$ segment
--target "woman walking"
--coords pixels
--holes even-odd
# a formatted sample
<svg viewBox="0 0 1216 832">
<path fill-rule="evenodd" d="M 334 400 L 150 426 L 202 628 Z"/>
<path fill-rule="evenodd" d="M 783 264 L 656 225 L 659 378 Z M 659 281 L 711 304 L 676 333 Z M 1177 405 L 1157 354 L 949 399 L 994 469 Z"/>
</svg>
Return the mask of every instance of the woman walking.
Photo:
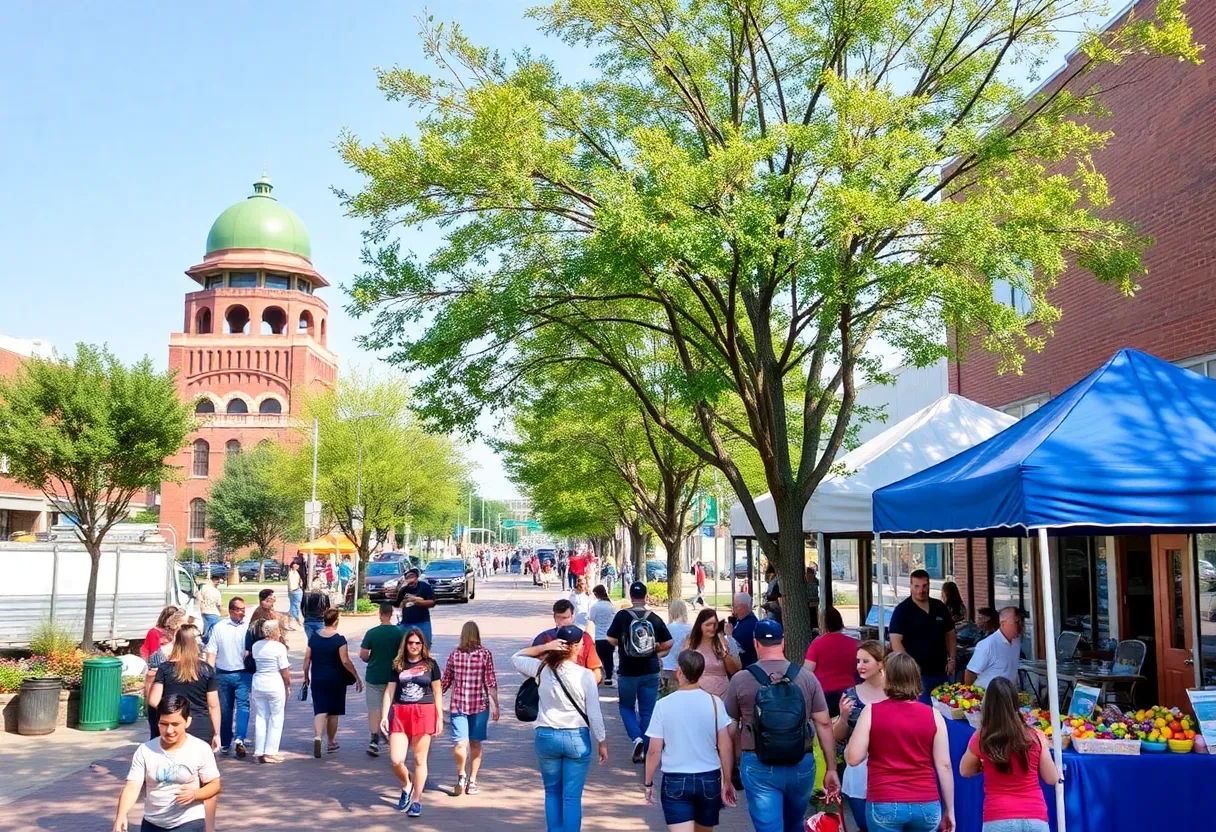
<svg viewBox="0 0 1216 832">
<path fill-rule="evenodd" d="M 607 588 L 602 584 L 597 584 L 593 590 L 595 601 L 590 608 L 588 617 L 594 629 L 595 648 L 603 669 L 603 685 L 613 687 L 613 674 L 616 649 L 607 639 L 607 632 L 617 611 L 610 600 Z"/>
<path fill-rule="evenodd" d="M 887 699 L 883 666 L 885 652 L 880 642 L 873 640 L 860 642 L 855 655 L 856 674 L 862 679 L 861 683 L 845 690 L 839 701 L 839 715 L 835 718 L 833 729 L 838 744 L 847 743 L 864 709 L 868 706 Z M 847 799 L 858 830 L 864 832 L 867 828 L 866 817 L 867 765 L 865 760 L 856 765 L 847 765 L 842 780 L 841 790 Z"/>
<path fill-rule="evenodd" d="M 955 625 L 959 625 L 965 621 L 967 616 L 967 609 L 957 584 L 951 581 L 945 581 L 942 586 L 940 594 L 940 599 L 946 606 Z"/>
<path fill-rule="evenodd" d="M 156 623 L 147 633 L 140 647 L 140 657 L 149 662 L 150 657 L 165 644 L 171 642 L 176 629 L 169 626 L 171 621 L 177 620 L 179 627 L 185 616 L 184 611 L 174 605 L 167 605 L 161 610 Z"/>
<path fill-rule="evenodd" d="M 677 599 L 671 601 L 668 606 L 668 629 L 671 635 L 672 647 L 661 659 L 660 696 L 665 696 L 675 691 L 678 685 L 676 677 L 678 655 L 682 649 L 692 628 L 688 621 L 688 609 L 684 601 Z"/>
<path fill-rule="evenodd" d="M 704 669 L 698 679 L 697 685 L 704 691 L 720 698 L 725 695 L 730 678 L 741 669 L 738 644 L 723 632 L 714 609 L 706 608 L 699 612 L 687 637 L 687 647 L 699 653 L 704 661 Z M 676 642 L 672 652 L 676 652 L 680 642 Z"/>
<path fill-rule="evenodd" d="M 867 829 L 876 832 L 955 832 L 953 793 L 954 787 L 947 732 L 943 717 L 930 706 L 918 701 L 922 691 L 920 668 L 916 661 L 905 653 L 890 653 L 884 661 L 887 699 L 864 707 L 846 749 L 846 763 L 856 766 L 868 758 L 867 809 Z"/>
<path fill-rule="evenodd" d="M 487 738 L 489 720 L 498 721 L 500 717 L 497 682 L 491 652 L 482 645 L 478 625 L 472 620 L 462 626 L 460 646 L 449 655 L 441 677 L 441 689 L 445 692 L 450 691 L 450 707 L 454 757 L 458 773 L 455 795 L 480 793 L 477 779 L 482 763 L 482 744 Z M 469 767 L 469 775 L 466 779 L 466 761 Z"/>
<path fill-rule="evenodd" d="M 854 684 L 854 676 L 857 660 L 858 640 L 843 634 L 844 624 L 840 613 L 835 607 L 827 607 L 820 616 L 821 636 L 812 641 L 807 650 L 805 668 L 813 672 L 823 688 L 832 719 L 839 715 L 839 705 L 842 692 Z"/>
<path fill-rule="evenodd" d="M 322 629 L 310 637 L 306 650 L 303 665 L 303 678 L 310 686 L 314 715 L 313 757 L 321 758 L 322 734 L 327 737 L 327 753 L 335 753 L 340 747 L 336 737 L 339 717 L 345 714 L 346 688 L 353 683 L 357 692 L 362 692 L 363 685 L 348 655 L 347 639 L 336 631 L 340 615 L 337 608 L 325 610 Z"/>
<path fill-rule="evenodd" d="M 1059 782 L 1059 771 L 1051 755 L 1049 742 L 1042 732 L 1027 726 L 1019 709 L 1018 692 L 1013 683 L 1004 677 L 995 677 L 986 690 L 981 727 L 972 737 L 959 766 L 960 774 L 965 777 L 984 775 L 983 832 L 1048 832 L 1048 810 L 1039 781 L 1053 786 Z"/>
<path fill-rule="evenodd" d="M 402 790 L 397 807 L 399 811 L 406 811 L 409 817 L 419 817 L 422 812 L 422 798 L 428 775 L 428 759 L 432 737 L 442 732 L 443 723 L 441 674 L 437 664 L 430 655 L 423 632 L 417 628 L 409 628 L 406 633 L 393 666 L 397 678 L 388 681 L 383 702 L 381 732 L 389 736 L 391 764 L 401 783 Z M 406 759 L 410 744 L 413 748 L 414 767 L 412 782 Z"/>
<path fill-rule="evenodd" d="M 560 627 L 553 641 L 518 652 L 512 658 L 513 665 L 524 677 L 537 679 L 539 688 L 539 711 L 535 726 L 535 744 L 545 791 L 546 832 L 577 832 L 581 829 L 582 813 L 581 801 L 592 752 L 592 738 L 597 744 L 600 764 L 607 761 L 606 733 L 594 674 L 576 663 L 583 634 L 577 626 Z"/>
<path fill-rule="evenodd" d="M 147 658 L 147 667 L 144 685 L 144 702 L 149 703 L 152 690 L 160 665 L 169 658 L 177 631 L 185 622 L 185 613 L 176 607 L 170 607 L 176 613 L 166 618 L 163 613 L 156 629 L 156 638 L 159 644 Z M 155 739 L 159 734 L 159 716 L 154 707 L 147 705 L 145 709 L 149 727 L 149 739 Z"/>
<path fill-rule="evenodd" d="M 263 638 L 253 645 L 251 653 L 255 668 L 251 689 L 251 703 L 253 707 L 255 723 L 255 758 L 260 763 L 282 763 L 284 758 L 279 753 L 286 701 L 291 693 L 291 675 L 287 648 L 278 640 L 279 624 L 276 620 L 268 620 L 262 623 Z"/>
<path fill-rule="evenodd" d="M 200 649 L 200 633 L 198 628 L 190 623 L 177 628 L 171 652 L 159 666 L 146 705 L 154 711 L 164 696 L 182 696 L 190 702 L 194 715 L 189 728 L 190 734 L 208 743 L 215 750 L 219 748 L 220 703 L 214 669 L 204 659 Z"/>
<path fill-rule="evenodd" d="M 647 804 L 654 805 L 655 772 L 661 767 L 663 774 L 661 800 L 665 821 L 670 832 L 700 832 L 717 826 L 722 805 L 736 806 L 736 795 L 730 779 L 734 757 L 729 728 L 731 721 L 720 698 L 699 688 L 697 683 L 705 668 L 705 660 L 700 652 L 684 648 L 677 657 L 678 689 L 657 703 L 647 730 L 649 743 L 643 787 Z"/>
</svg>

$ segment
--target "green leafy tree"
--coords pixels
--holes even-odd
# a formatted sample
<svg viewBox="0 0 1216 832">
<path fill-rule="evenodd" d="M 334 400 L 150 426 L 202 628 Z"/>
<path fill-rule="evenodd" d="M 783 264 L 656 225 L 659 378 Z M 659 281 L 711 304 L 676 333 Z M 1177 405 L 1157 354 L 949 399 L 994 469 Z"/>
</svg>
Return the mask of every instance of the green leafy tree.
<svg viewBox="0 0 1216 832">
<path fill-rule="evenodd" d="M 104 538 L 114 525 L 126 519 L 132 498 L 175 474 L 165 460 L 181 450 L 194 424 L 190 409 L 179 400 L 172 373 L 157 373 L 148 358 L 127 367 L 105 349 L 78 343 L 73 357 L 30 358 L 15 375 L 0 380 L 0 453 L 9 459 L 9 476 L 24 485 L 40 490 L 52 503 L 69 506 L 67 515 L 91 559 L 81 646 L 92 650 L 99 564 Z"/>
<path fill-rule="evenodd" d="M 339 153 L 367 184 L 345 200 L 350 213 L 368 219 L 368 271 L 350 286 L 352 313 L 374 318 L 365 346 L 391 350 L 391 360 L 429 372 L 420 388 L 426 414 L 442 425 L 470 424 L 482 410 L 510 402 L 520 378 L 536 367 L 582 362 L 610 369 L 658 428 L 722 473 L 738 497 L 786 591 L 789 656 L 801 660 L 810 632 L 800 535 L 766 533 L 730 440 L 748 444 L 760 460 L 781 528 L 798 530 L 805 506 L 847 439 L 858 383 L 878 370 L 866 351 L 879 338 L 922 365 L 951 353 L 948 326 L 960 345 L 976 340 L 1010 371 L 1049 334 L 1060 315 L 1047 293 L 1070 263 L 1126 295 L 1134 294 L 1148 240 L 1116 215 L 1093 153 L 1107 142 L 1097 67 L 1155 56 L 1198 62 L 1181 0 L 1140 3 L 1117 26 L 1085 32 L 1070 68 L 1034 96 L 1025 91 L 1060 39 L 1099 19 L 1097 0 L 993 0 L 951 3 L 916 0 L 559 0 L 530 13 L 546 32 L 597 55 L 594 75 L 580 84 L 564 81 L 550 62 L 524 52 L 509 60 L 469 42 L 460 29 L 423 21 L 423 49 L 439 70 L 434 76 L 394 67 L 378 73 L 384 94 L 422 109 L 417 134 L 369 144 L 343 134 Z M 439 229 L 443 243 L 424 261 L 404 251 L 395 235 L 403 228 Z M 656 375 L 633 359 L 642 339 L 653 338 L 676 360 Z M 1032 300 L 1028 315 L 994 301 L 992 282 L 1008 280 Z M 668 418 L 659 405 L 671 388 L 694 416 L 692 425 Z"/>
<path fill-rule="evenodd" d="M 227 457 L 222 477 L 211 486 L 208 507 L 208 524 L 217 545 L 226 551 L 252 546 L 260 550 L 258 580 L 265 581 L 264 559 L 274 554 L 276 541 L 283 540 L 293 533 L 299 534 L 302 518 L 301 504 L 278 486 L 276 475 L 282 450 L 267 444 L 259 444 L 251 449 Z"/>
</svg>

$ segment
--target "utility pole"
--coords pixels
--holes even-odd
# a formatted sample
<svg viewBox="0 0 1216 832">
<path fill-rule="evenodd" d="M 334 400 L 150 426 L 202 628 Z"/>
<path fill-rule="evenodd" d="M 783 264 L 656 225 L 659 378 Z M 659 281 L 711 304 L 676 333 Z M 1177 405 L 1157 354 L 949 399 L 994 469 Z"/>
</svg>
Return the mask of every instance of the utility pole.
<svg viewBox="0 0 1216 832">
<path fill-rule="evenodd" d="M 313 422 L 312 439 L 313 449 L 312 467 L 311 500 L 307 517 L 310 521 L 309 540 L 315 540 L 319 532 L 319 512 L 317 506 L 318 453 L 319 443 L 319 420 L 314 418 Z M 308 559 L 308 588 L 310 592 L 314 578 L 315 564 L 315 554 L 309 554 Z"/>
</svg>

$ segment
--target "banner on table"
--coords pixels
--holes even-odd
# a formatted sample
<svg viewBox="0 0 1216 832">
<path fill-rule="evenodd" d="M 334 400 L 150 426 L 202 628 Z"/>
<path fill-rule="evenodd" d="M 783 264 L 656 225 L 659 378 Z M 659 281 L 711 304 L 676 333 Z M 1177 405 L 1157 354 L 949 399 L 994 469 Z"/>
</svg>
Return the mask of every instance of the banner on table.
<svg viewBox="0 0 1216 832">
<path fill-rule="evenodd" d="M 1096 708 L 1100 692 L 1099 688 L 1078 684 L 1074 688 L 1069 704 L 1067 713 L 1072 716 L 1088 719 Z"/>
</svg>

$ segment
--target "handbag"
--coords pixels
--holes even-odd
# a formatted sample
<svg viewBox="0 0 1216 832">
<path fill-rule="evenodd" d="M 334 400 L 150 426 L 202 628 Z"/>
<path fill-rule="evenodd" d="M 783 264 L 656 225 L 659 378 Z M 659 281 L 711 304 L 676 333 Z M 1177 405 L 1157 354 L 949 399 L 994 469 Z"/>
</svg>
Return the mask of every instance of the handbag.
<svg viewBox="0 0 1216 832">
<path fill-rule="evenodd" d="M 299 697 L 298 697 L 300 701 L 306 701 L 308 697 L 309 689 L 309 682 L 305 681 L 300 685 Z"/>
<path fill-rule="evenodd" d="M 833 803 L 837 804 L 837 811 L 833 813 L 824 811 L 817 813 L 806 820 L 804 828 L 805 832 L 847 832 L 847 825 L 840 796 L 837 795 L 827 801 L 828 808 Z"/>
</svg>

